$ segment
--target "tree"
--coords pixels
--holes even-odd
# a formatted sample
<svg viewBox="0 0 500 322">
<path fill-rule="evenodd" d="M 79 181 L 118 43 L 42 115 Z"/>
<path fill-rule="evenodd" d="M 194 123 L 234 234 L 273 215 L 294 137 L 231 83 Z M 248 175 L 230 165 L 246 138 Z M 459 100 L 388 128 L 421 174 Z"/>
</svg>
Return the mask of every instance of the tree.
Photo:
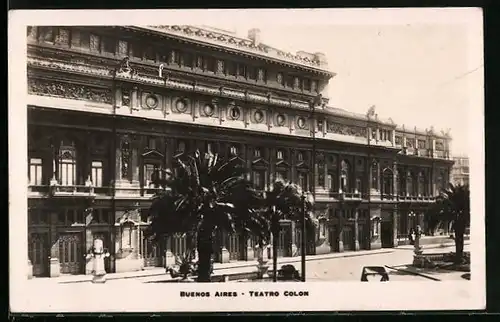
<svg viewBox="0 0 500 322">
<path fill-rule="evenodd" d="M 268 235 L 268 222 L 258 210 L 262 204 L 262 200 L 254 189 L 249 181 L 245 179 L 247 171 L 242 165 L 241 160 L 235 157 L 227 161 L 222 160 L 218 155 L 208 154 L 202 155 L 197 150 L 193 156 L 188 156 L 185 160 L 177 159 L 177 170 L 174 176 L 167 180 L 163 179 L 157 182 L 166 189 L 154 197 L 150 210 L 151 222 L 151 232 L 156 238 L 175 233 L 186 233 L 188 237 L 188 247 L 196 246 L 198 253 L 198 282 L 210 282 L 211 268 L 211 257 L 213 250 L 214 235 L 221 230 L 231 233 L 240 232 L 256 235 L 263 239 Z"/>
<path fill-rule="evenodd" d="M 303 207 L 305 206 L 306 216 L 306 231 L 310 232 L 314 232 L 314 225 L 311 214 L 312 210 L 312 203 L 311 198 L 303 198 L 302 190 L 300 186 L 292 183 L 288 183 L 278 180 L 273 183 L 270 190 L 265 195 L 265 202 L 264 213 L 270 224 L 270 229 L 273 239 L 273 266 L 274 276 L 273 281 L 276 282 L 277 278 L 277 261 L 278 239 L 280 228 L 280 220 L 290 220 L 294 222 L 302 224 Z"/>
<path fill-rule="evenodd" d="M 468 185 L 454 185 L 450 183 L 447 189 L 442 190 L 436 201 L 436 207 L 437 211 L 440 215 L 442 221 L 450 222 L 455 233 L 456 261 L 457 263 L 461 262 L 463 257 L 464 239 L 465 230 L 470 224 L 470 193 Z"/>
</svg>

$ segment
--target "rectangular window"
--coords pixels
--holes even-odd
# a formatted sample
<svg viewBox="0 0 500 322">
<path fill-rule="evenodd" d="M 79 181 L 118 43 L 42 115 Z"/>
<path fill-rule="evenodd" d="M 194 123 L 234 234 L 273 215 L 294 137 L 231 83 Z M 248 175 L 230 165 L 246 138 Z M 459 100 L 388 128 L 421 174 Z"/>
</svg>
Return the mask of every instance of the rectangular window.
<svg viewBox="0 0 500 322">
<path fill-rule="evenodd" d="M 103 38 L 103 50 L 105 53 L 114 54 L 116 53 L 116 40 L 111 38 L 105 37 L 107 38 Z"/>
<path fill-rule="evenodd" d="M 142 59 L 143 53 L 141 46 L 137 43 L 134 43 L 129 45 L 130 54 L 131 58 L 140 59 Z"/>
<path fill-rule="evenodd" d="M 300 172 L 298 175 L 298 184 L 302 189 L 303 191 L 307 191 L 308 188 L 307 185 L 306 175 L 304 173 Z"/>
<path fill-rule="evenodd" d="M 215 61 L 214 59 L 210 57 L 206 57 L 205 60 L 206 71 L 211 71 L 209 72 L 215 73 L 215 68 L 216 66 Z"/>
<path fill-rule="evenodd" d="M 83 31 L 77 31 L 75 33 L 74 31 L 73 38 L 77 32 L 79 35 L 79 41 L 77 45 L 78 46 L 81 48 L 89 50 L 90 48 L 90 33 Z M 75 40 L 75 38 L 72 39 Z"/>
<path fill-rule="evenodd" d="M 151 182 L 155 169 L 156 171 L 156 166 L 152 164 L 145 164 L 144 167 L 144 185 L 145 187 L 149 187 L 151 186 Z"/>
<path fill-rule="evenodd" d="M 91 165 L 91 179 L 94 187 L 102 187 L 103 171 L 103 166 L 101 161 L 93 161 Z"/>
<path fill-rule="evenodd" d="M 190 68 L 194 67 L 193 66 L 193 55 L 190 53 L 184 53 L 183 55 L 183 59 L 182 66 Z"/>
<path fill-rule="evenodd" d="M 156 54 L 153 48 L 151 47 L 147 47 L 144 53 L 144 59 L 151 61 L 155 61 L 156 59 Z"/>
<path fill-rule="evenodd" d="M 227 61 L 226 64 L 226 74 L 232 76 L 236 76 L 236 63 L 229 61 Z"/>
<path fill-rule="evenodd" d="M 155 150 L 156 148 L 156 138 L 152 138 L 152 137 L 148 139 L 148 148 L 152 150 Z"/>
<path fill-rule="evenodd" d="M 246 74 L 246 67 L 245 65 L 240 63 L 240 64 L 237 65 L 238 71 L 238 76 L 241 77 L 245 77 L 245 79 L 247 75 Z"/>
<path fill-rule="evenodd" d="M 303 89 L 306 91 L 310 91 L 311 89 L 311 84 L 310 80 L 306 78 L 306 79 L 303 80 Z"/>
<path fill-rule="evenodd" d="M 72 159 L 62 159 L 60 162 L 60 175 L 59 173 L 60 179 L 60 184 L 64 186 L 71 186 L 75 185 L 76 177 L 76 165 L 74 160 Z"/>
<path fill-rule="evenodd" d="M 264 171 L 256 170 L 258 171 L 253 171 L 253 182 L 255 189 L 259 190 L 263 190 L 265 187 L 265 173 Z"/>
<path fill-rule="evenodd" d="M 29 179 L 30 185 L 35 185 L 33 186 L 42 185 L 42 159 L 38 158 L 32 158 L 30 159 L 29 172 Z"/>
</svg>

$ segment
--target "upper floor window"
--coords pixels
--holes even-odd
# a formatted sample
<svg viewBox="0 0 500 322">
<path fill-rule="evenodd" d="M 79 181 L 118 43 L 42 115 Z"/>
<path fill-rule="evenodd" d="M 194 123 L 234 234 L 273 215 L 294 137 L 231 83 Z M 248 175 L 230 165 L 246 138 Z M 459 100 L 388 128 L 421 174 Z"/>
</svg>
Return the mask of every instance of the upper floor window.
<svg viewBox="0 0 500 322">
<path fill-rule="evenodd" d="M 260 171 L 256 170 L 258 171 L 253 171 L 253 183 L 255 188 L 259 190 L 263 190 L 265 187 L 265 173 L 264 171 Z"/>
<path fill-rule="evenodd" d="M 72 186 L 76 184 L 76 151 L 71 147 L 61 147 L 60 151 L 59 168 L 59 174 L 60 184 L 64 186 Z"/>
<path fill-rule="evenodd" d="M 151 61 L 155 61 L 156 59 L 156 54 L 153 48 L 154 47 L 149 46 L 145 49 L 144 54 L 144 59 Z"/>
<path fill-rule="evenodd" d="M 349 163 L 345 160 L 342 160 L 341 165 L 341 178 L 340 186 L 342 191 L 345 192 L 349 191 L 349 177 L 350 167 Z"/>
<path fill-rule="evenodd" d="M 278 160 L 282 160 L 284 158 L 283 153 L 283 151 L 282 150 L 278 150 L 276 155 Z"/>
<path fill-rule="evenodd" d="M 306 176 L 303 172 L 299 172 L 298 175 L 298 185 L 303 189 L 301 190 L 306 191 L 307 189 L 307 185 Z"/>
<path fill-rule="evenodd" d="M 254 157 L 259 158 L 257 157 L 261 157 L 261 150 L 259 148 L 255 148 L 254 151 Z"/>
<path fill-rule="evenodd" d="M 104 37 L 102 40 L 103 42 L 102 49 L 104 53 L 115 54 L 116 50 L 116 40 L 112 38 L 108 37 Z"/>
<path fill-rule="evenodd" d="M 310 80 L 306 78 L 306 79 L 303 80 L 303 89 L 306 91 L 310 91 L 311 89 L 311 82 Z"/>
<path fill-rule="evenodd" d="M 102 187 L 103 179 L 103 166 L 102 161 L 93 161 L 91 165 L 91 177 L 92 183 L 94 187 Z"/>
<path fill-rule="evenodd" d="M 38 158 L 32 158 L 30 159 L 29 168 L 29 179 L 30 185 L 42 185 L 42 159 Z"/>
<path fill-rule="evenodd" d="M 156 138 L 152 137 L 151 137 L 149 138 L 148 139 L 148 145 L 147 147 L 152 150 L 155 150 L 157 147 L 156 142 L 157 144 L 156 140 L 157 142 Z"/>
<path fill-rule="evenodd" d="M 45 42 L 49 43 L 53 43 L 54 41 L 55 36 L 54 27 L 45 26 L 43 27 L 39 27 L 39 40 Z"/>
<path fill-rule="evenodd" d="M 144 165 L 144 186 L 146 187 L 151 187 L 155 178 L 153 177 L 158 174 L 158 168 L 156 164 L 152 164 L 148 163 Z"/>
<path fill-rule="evenodd" d="M 241 63 L 239 63 L 238 65 L 237 63 L 238 72 L 238 76 L 247 78 L 247 69 L 245 65 Z"/>
<path fill-rule="evenodd" d="M 234 76 L 236 76 L 236 69 L 237 71 L 236 63 L 231 61 L 227 61 L 226 64 L 226 71 L 227 75 Z"/>
<path fill-rule="evenodd" d="M 238 155 L 238 150 L 236 146 L 231 146 L 230 149 L 230 155 L 233 156 L 234 156 Z"/>
</svg>

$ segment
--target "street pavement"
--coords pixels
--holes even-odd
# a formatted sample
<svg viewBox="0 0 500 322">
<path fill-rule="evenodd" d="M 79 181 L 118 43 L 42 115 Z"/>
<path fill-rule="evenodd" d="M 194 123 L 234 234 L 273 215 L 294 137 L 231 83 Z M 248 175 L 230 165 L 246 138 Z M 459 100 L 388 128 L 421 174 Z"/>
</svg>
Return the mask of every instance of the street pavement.
<svg viewBox="0 0 500 322">
<path fill-rule="evenodd" d="M 153 282 L 164 282 L 169 279 L 167 273 L 162 275 L 115 279 L 110 279 L 104 284 L 94 284 L 88 281 L 73 283 L 62 283 L 56 279 L 43 278 L 26 281 L 21 293 L 16 296 L 24 299 L 23 307 L 29 306 L 34 312 L 58 307 L 68 311 L 78 311 L 88 302 L 88 309 L 95 311 L 102 311 L 109 307 L 111 303 L 119 302 L 121 307 L 135 307 L 151 293 L 160 292 L 165 292 L 164 284 Z M 324 256 L 319 259 L 308 260 L 306 274 L 307 282 L 355 282 L 360 280 L 363 267 L 368 266 L 389 266 L 401 269 L 407 269 L 406 265 L 411 264 L 413 257 L 413 250 L 409 248 L 397 248 L 389 252 L 379 252 L 374 254 L 348 257 L 328 257 Z M 413 274 L 386 269 L 389 273 L 389 282 L 408 281 L 431 281 L 423 277 Z M 443 281 L 467 282 L 462 278 L 463 272 L 438 272 L 430 270 L 423 273 Z M 449 252 L 454 251 L 454 247 L 442 247 L 444 248 L 427 249 L 425 253 L 434 252 Z M 245 269 L 250 271 L 255 270 L 255 266 L 234 268 L 238 270 Z M 300 270 L 300 257 L 296 261 L 290 263 Z M 87 302 L 89 294 L 93 301 Z M 465 251 L 469 250 L 469 246 L 465 245 Z M 138 298 L 132 294 L 138 294 Z"/>
</svg>

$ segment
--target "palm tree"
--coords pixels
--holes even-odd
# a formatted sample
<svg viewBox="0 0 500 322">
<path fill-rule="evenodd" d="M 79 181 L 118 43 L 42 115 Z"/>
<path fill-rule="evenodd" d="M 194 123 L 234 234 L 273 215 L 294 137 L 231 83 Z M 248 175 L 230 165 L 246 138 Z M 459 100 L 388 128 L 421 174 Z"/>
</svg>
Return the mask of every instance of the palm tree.
<svg viewBox="0 0 500 322">
<path fill-rule="evenodd" d="M 198 253 L 198 282 L 210 282 L 211 268 L 211 257 L 213 250 L 214 235 L 221 230 L 231 233 L 242 232 L 246 236 L 253 234 L 265 240 L 269 230 L 267 221 L 260 211 L 256 211 L 261 205 L 261 200 L 249 181 L 244 178 L 247 172 L 242 165 L 241 160 L 235 157 L 227 161 L 222 160 L 218 155 L 210 154 L 201 155 L 197 150 L 193 156 L 188 156 L 185 160 L 177 159 L 177 173 L 169 180 L 157 180 L 165 189 L 154 198 L 150 209 L 151 223 L 151 231 L 157 238 L 175 233 L 186 233 L 188 237 L 188 248 L 196 246 Z"/>
<path fill-rule="evenodd" d="M 303 207 L 305 207 L 306 215 L 306 228 L 309 232 L 314 231 L 314 225 L 311 214 L 312 206 L 312 202 L 309 197 L 304 200 L 301 187 L 292 183 L 287 183 L 277 179 L 272 185 L 270 191 L 266 192 L 265 197 L 265 205 L 264 209 L 265 217 L 269 220 L 271 233 L 273 238 L 273 281 L 277 282 L 277 262 L 278 240 L 280 229 L 280 220 L 290 220 L 294 222 L 301 223 L 302 221 Z"/>
<path fill-rule="evenodd" d="M 450 183 L 447 189 L 442 190 L 436 201 L 437 210 L 440 215 L 442 221 L 451 223 L 455 234 L 456 260 L 457 263 L 461 262 L 463 257 L 464 239 L 465 230 L 470 224 L 470 193 L 468 185 L 454 185 Z"/>
</svg>

